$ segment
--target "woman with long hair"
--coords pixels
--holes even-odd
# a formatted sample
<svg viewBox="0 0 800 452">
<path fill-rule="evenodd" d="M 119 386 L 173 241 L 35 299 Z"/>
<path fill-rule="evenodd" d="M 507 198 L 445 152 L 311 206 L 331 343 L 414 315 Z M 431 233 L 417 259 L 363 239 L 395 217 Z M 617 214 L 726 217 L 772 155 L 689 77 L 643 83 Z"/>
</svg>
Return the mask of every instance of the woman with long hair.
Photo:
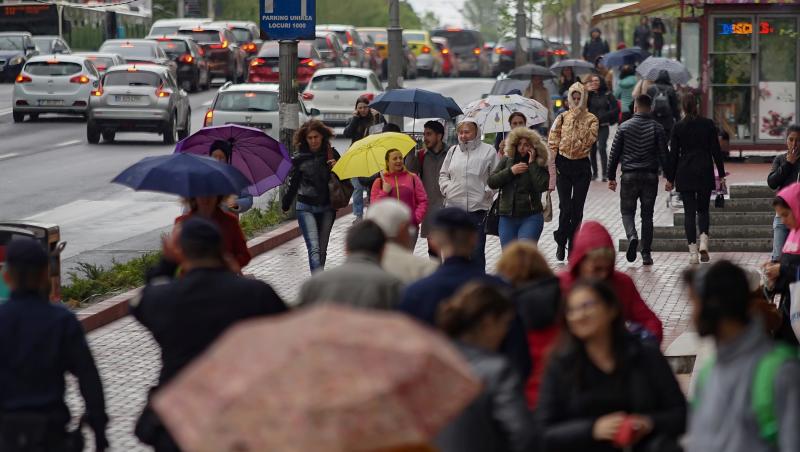
<svg viewBox="0 0 800 452">
<path fill-rule="evenodd" d="M 294 135 L 294 145 L 297 150 L 292 157 L 292 169 L 289 176 L 289 187 L 282 200 L 283 211 L 288 211 L 296 197 L 297 218 L 308 252 L 309 266 L 312 272 L 325 267 L 328 242 L 335 217 L 335 211 L 331 205 L 328 187 L 332 168 L 341 155 L 332 147 L 333 131 L 320 121 L 312 119 L 301 126 Z"/>
<path fill-rule="evenodd" d="M 351 138 L 351 144 L 368 136 L 372 127 L 381 124 L 386 124 L 382 115 L 369 107 L 370 102 L 370 98 L 365 95 L 362 95 L 357 98 L 354 112 L 342 133 L 345 138 Z M 353 203 L 353 213 L 356 218 L 355 221 L 360 221 L 363 217 L 364 209 L 365 205 L 364 200 L 364 190 L 370 186 L 364 184 L 369 182 L 369 178 L 352 178 L 351 181 L 353 185 L 354 189 L 352 197 Z"/>
<path fill-rule="evenodd" d="M 577 77 L 572 67 L 564 67 L 561 71 L 559 79 L 559 95 L 565 94 L 574 83 L 580 81 Z"/>
<path fill-rule="evenodd" d="M 221 207 L 226 211 L 237 215 L 247 212 L 253 205 L 253 196 L 245 189 L 240 193 L 229 196 L 224 199 Z M 233 146 L 230 141 L 220 140 L 215 140 L 209 148 L 209 156 L 222 163 L 232 164 L 233 154 Z"/>
<path fill-rule="evenodd" d="M 385 155 L 385 169 L 380 172 L 380 176 L 374 182 L 371 189 L 371 203 L 390 197 L 397 199 L 407 205 L 412 213 L 412 223 L 418 228 L 427 213 L 428 200 L 422 181 L 417 175 L 408 171 L 404 164 L 404 157 L 399 149 L 389 149 Z"/>
</svg>

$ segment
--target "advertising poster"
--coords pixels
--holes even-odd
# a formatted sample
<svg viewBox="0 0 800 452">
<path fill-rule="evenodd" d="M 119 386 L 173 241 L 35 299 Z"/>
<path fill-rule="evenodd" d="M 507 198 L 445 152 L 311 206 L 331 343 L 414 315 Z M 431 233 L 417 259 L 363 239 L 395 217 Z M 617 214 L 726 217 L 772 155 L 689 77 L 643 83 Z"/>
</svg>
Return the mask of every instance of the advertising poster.
<svg viewBox="0 0 800 452">
<path fill-rule="evenodd" d="M 759 139 L 773 140 L 782 139 L 788 126 L 796 121 L 796 82 L 759 82 Z"/>
</svg>

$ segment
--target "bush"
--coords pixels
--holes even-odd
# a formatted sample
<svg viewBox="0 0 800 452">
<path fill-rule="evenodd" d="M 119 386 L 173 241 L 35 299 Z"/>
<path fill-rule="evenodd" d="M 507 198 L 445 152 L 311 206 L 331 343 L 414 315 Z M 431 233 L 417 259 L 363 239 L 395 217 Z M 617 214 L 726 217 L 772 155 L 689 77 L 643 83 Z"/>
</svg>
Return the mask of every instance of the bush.
<svg viewBox="0 0 800 452">
<path fill-rule="evenodd" d="M 258 208 L 253 208 L 240 216 L 240 225 L 247 239 L 252 238 L 260 232 L 268 228 L 276 225 L 287 219 L 286 215 L 283 212 L 278 201 L 273 200 L 264 211 Z"/>
</svg>

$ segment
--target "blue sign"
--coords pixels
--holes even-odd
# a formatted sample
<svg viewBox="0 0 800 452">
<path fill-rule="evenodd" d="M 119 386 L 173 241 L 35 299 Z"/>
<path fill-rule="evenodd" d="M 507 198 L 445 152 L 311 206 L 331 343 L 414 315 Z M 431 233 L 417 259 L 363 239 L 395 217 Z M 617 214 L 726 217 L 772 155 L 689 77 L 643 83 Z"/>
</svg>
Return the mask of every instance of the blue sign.
<svg viewBox="0 0 800 452">
<path fill-rule="evenodd" d="M 261 0 L 261 28 L 270 40 L 315 40 L 315 0 Z"/>
</svg>

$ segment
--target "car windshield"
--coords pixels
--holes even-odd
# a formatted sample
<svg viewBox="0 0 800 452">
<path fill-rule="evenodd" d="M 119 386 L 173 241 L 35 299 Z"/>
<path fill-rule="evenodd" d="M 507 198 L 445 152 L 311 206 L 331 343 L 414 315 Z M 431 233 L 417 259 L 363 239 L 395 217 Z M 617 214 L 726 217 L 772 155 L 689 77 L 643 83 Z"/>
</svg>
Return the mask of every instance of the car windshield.
<svg viewBox="0 0 800 452">
<path fill-rule="evenodd" d="M 185 41 L 177 40 L 160 41 L 162 40 L 158 41 L 158 46 L 171 58 L 182 54 L 189 53 L 189 48 Z"/>
<path fill-rule="evenodd" d="M 364 33 L 371 37 L 374 42 L 379 43 L 384 43 L 388 41 L 387 34 L 387 32 L 383 31 L 367 31 Z"/>
<path fill-rule="evenodd" d="M 179 26 L 160 26 L 158 27 L 153 27 L 149 34 L 152 35 L 169 35 L 177 33 Z"/>
<path fill-rule="evenodd" d="M 0 50 L 23 50 L 23 38 L 20 36 L 0 36 Z"/>
<path fill-rule="evenodd" d="M 238 43 L 248 43 L 254 41 L 250 31 L 246 28 L 231 28 L 231 29 Z"/>
<path fill-rule="evenodd" d="M 426 41 L 425 35 L 421 33 L 404 33 L 403 36 L 407 41 L 415 41 L 422 42 Z"/>
<path fill-rule="evenodd" d="M 330 49 L 328 45 L 327 40 L 325 37 L 317 37 L 315 41 L 317 47 L 321 52 L 330 51 Z"/>
<path fill-rule="evenodd" d="M 179 32 L 179 34 L 191 36 L 196 42 L 205 44 L 206 43 L 220 43 L 221 41 L 219 32 L 215 30 L 206 30 L 202 31 L 188 30 L 184 30 Z"/>
<path fill-rule="evenodd" d="M 160 77 L 155 73 L 143 71 L 117 71 L 117 72 L 106 73 L 103 83 L 104 86 L 150 86 L 155 87 L 160 86 L 161 82 Z"/>
<path fill-rule="evenodd" d="M 344 74 L 327 74 L 314 77 L 311 83 L 310 89 L 314 90 L 329 91 L 362 91 L 367 89 L 367 79 L 363 77 Z"/>
<path fill-rule="evenodd" d="M 466 31 L 450 31 L 444 30 L 435 32 L 435 35 L 447 38 L 451 47 L 478 47 L 478 41 L 472 32 Z"/>
<path fill-rule="evenodd" d="M 51 38 L 33 38 L 34 43 L 37 48 L 40 52 L 40 53 L 47 54 L 51 53 L 52 49 L 52 44 L 53 42 Z"/>
<path fill-rule="evenodd" d="M 105 44 L 99 50 L 103 52 L 116 53 L 126 58 L 145 57 L 151 58 L 156 56 L 155 47 L 147 45 L 124 43 L 111 43 Z"/>
<path fill-rule="evenodd" d="M 214 106 L 214 110 L 231 111 L 271 112 L 278 112 L 278 94 L 273 92 L 229 92 L 221 93 L 219 98 Z"/>
<path fill-rule="evenodd" d="M 259 57 L 268 58 L 279 58 L 279 47 L 277 43 L 271 42 L 267 42 L 262 47 L 258 55 Z M 298 45 L 298 58 L 302 59 L 315 57 L 312 51 L 312 47 L 310 43 L 300 42 Z"/>
<path fill-rule="evenodd" d="M 30 62 L 25 66 L 24 71 L 32 75 L 43 76 L 66 76 L 81 73 L 82 67 L 79 63 L 64 62 L 38 61 L 36 62 Z"/>
</svg>

